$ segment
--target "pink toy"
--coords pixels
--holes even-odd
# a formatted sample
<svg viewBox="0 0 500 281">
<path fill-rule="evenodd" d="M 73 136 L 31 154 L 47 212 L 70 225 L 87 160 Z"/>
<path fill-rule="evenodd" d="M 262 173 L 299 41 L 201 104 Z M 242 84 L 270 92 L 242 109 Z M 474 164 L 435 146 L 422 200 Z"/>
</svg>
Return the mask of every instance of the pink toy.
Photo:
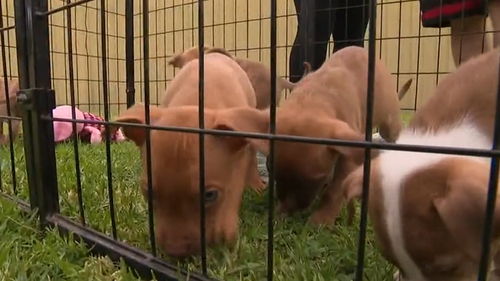
<svg viewBox="0 0 500 281">
<path fill-rule="evenodd" d="M 76 130 L 75 134 L 84 142 L 88 142 L 95 144 L 102 142 L 102 136 L 105 130 L 105 126 L 101 124 L 85 123 L 76 123 Z M 54 121 L 53 125 L 54 127 L 54 139 L 56 143 L 67 140 L 74 134 L 71 122 L 58 121 Z M 52 112 L 54 118 L 61 118 L 72 119 L 72 106 L 64 105 L 55 108 Z M 104 119 L 100 117 L 87 112 L 83 112 L 75 107 L 75 115 L 76 119 L 80 119 L 98 121 L 104 121 Z M 125 137 L 120 129 L 119 129 L 111 135 L 111 140 L 118 142 L 124 141 Z"/>
</svg>

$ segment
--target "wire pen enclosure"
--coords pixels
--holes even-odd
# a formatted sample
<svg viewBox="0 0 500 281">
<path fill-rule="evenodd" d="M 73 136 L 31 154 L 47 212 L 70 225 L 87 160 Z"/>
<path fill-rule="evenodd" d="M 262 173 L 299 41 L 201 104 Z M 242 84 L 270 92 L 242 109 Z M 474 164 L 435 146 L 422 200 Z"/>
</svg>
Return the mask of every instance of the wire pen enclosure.
<svg viewBox="0 0 500 281">
<path fill-rule="evenodd" d="M 296 92 L 291 88 L 280 88 L 284 80 L 291 82 L 291 61 L 295 37 L 299 38 L 300 60 L 313 63 L 320 56 L 314 34 L 320 33 L 318 1 L 300 0 L 301 11 L 297 11 L 292 0 L 172 0 L 168 1 L 40 0 L 10 0 L 0 3 L 0 38 L 5 108 L 0 171 L 0 192 L 5 199 L 17 202 L 23 212 L 37 212 L 41 229 L 56 227 L 62 235 L 85 242 L 91 253 L 109 257 L 119 267 L 122 260 L 135 276 L 149 280 L 392 280 L 396 269 L 381 252 L 368 214 L 373 151 L 405 151 L 490 158 L 490 168 L 483 238 L 492 231 L 498 178 L 498 113 L 490 117 L 495 122 L 491 149 L 465 149 L 384 143 L 372 140 L 376 82 L 376 59 L 387 67 L 398 90 L 410 78 L 414 83 L 398 104 L 404 126 L 433 95 L 440 82 L 456 69 L 451 49 L 452 39 L 450 28 L 422 29 L 418 1 L 371 1 L 364 4 L 368 22 L 362 45 L 368 54 L 366 80 L 357 83 L 366 84 L 366 113 L 362 121 L 363 140 L 348 140 L 279 134 L 276 121 L 279 109 Z M 342 210 L 335 225 L 317 228 L 308 223 L 320 201 L 294 216 L 280 216 L 279 172 L 276 167 L 279 154 L 277 147 L 285 142 L 363 149 L 363 183 L 361 200 L 355 207 L 357 214 L 351 226 L 349 210 Z M 269 107 L 261 110 L 270 119 L 265 130 L 254 124 L 259 115 L 243 126 L 229 108 L 219 111 L 211 107 L 213 92 L 204 79 L 215 78 L 207 48 L 220 48 L 243 68 L 243 60 L 262 62 L 269 80 L 260 84 L 268 93 Z M 163 116 L 169 89 L 184 84 L 176 81 L 194 76 L 199 81 L 188 86 L 196 93 L 196 113 L 178 118 L 185 126 L 158 125 Z M 230 162 L 248 151 L 223 156 L 229 149 L 219 147 L 227 142 L 233 151 L 245 147 L 266 147 L 253 158 L 253 184 L 258 176 L 264 186 L 259 192 L 249 187 L 242 164 Z M 157 186 L 188 185 L 176 178 L 188 173 L 196 171 L 190 181 L 190 201 L 177 198 Z M 214 171 L 222 170 L 232 179 L 231 186 L 242 186 L 237 192 L 214 188 Z M 486 280 L 490 240 L 481 239 L 482 250 L 478 280 Z M 183 71 L 185 65 L 175 65 L 174 59 L 190 49 L 197 64 L 190 65 L 196 72 Z M 162 156 L 178 159 L 177 166 L 189 166 L 191 170 L 178 171 L 169 163 L 162 162 Z M 328 35 L 326 53 L 329 58 L 337 43 Z M 166 139 L 164 147 L 179 147 L 170 155 L 158 144 L 164 135 Z M 58 134 L 62 127 L 71 132 L 61 143 Z M 230 248 L 219 241 L 227 236 L 235 238 Z M 186 252 L 198 254 L 194 258 L 174 259 Z M 228 200 L 230 207 L 215 207 L 217 200 Z M 493 25 L 488 21 L 485 36 L 492 36 Z M 172 225 L 157 225 L 167 218 L 176 222 Z M 131 111 L 142 106 L 141 116 Z M 59 108 L 67 117 L 55 116 Z M 236 78 L 240 68 L 227 77 Z M 219 86 L 232 84 L 230 78 Z M 223 67 L 215 73 L 225 75 Z M 298 16 L 303 27 L 298 29 Z M 190 153 L 182 156 L 182 148 Z M 183 139 L 174 141 L 182 133 Z"/>
</svg>

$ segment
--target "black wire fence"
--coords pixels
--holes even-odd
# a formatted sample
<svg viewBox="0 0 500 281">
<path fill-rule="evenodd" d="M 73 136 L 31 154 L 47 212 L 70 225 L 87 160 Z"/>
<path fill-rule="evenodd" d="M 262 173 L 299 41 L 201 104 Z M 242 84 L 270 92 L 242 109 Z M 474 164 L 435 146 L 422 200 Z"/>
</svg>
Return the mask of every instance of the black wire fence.
<svg viewBox="0 0 500 281">
<path fill-rule="evenodd" d="M 211 160 L 205 158 L 205 140 L 208 135 L 231 136 L 269 140 L 267 198 L 260 202 L 267 218 L 265 241 L 267 257 L 259 256 L 259 263 L 265 265 L 265 273 L 256 279 L 277 280 L 275 253 L 277 241 L 275 210 L 274 142 L 278 140 L 326 145 L 365 147 L 364 179 L 358 236 L 353 239 L 357 249 L 351 258 L 354 268 L 346 269 L 354 280 L 371 279 L 364 273 L 366 261 L 365 253 L 369 230 L 367 217 L 368 187 L 371 149 L 379 149 L 482 156 L 493 158 L 487 218 L 491 223 L 498 177 L 496 141 L 492 150 L 450 149 L 372 142 L 372 124 L 375 57 L 379 57 L 387 62 L 399 81 L 411 77 L 416 80 L 416 90 L 402 101 L 403 109 L 414 110 L 426 100 L 416 93 L 431 91 L 441 76 L 448 72 L 452 62 L 441 57 L 442 47 L 449 44 L 448 33 L 440 31 L 438 35 L 422 32 L 417 16 L 411 33 L 403 28 L 403 11 L 418 1 L 370 1 L 365 11 L 370 20 L 365 45 L 370 55 L 367 98 L 366 141 L 359 142 L 277 135 L 275 125 L 277 102 L 276 92 L 277 78 L 271 75 L 270 134 L 264 134 L 205 129 L 203 51 L 203 45 L 220 46 L 237 56 L 252 57 L 268 63 L 271 73 L 284 73 L 288 65 L 278 63 L 288 60 L 296 20 L 291 1 L 195 1 L 100 1 L 85 0 L 73 1 L 15 0 L 0 3 L 0 36 L 4 88 L 9 89 L 10 79 L 19 79 L 19 90 L 17 94 L 18 114 L 11 113 L 10 99 L 6 98 L 8 127 L 9 145 L 2 154 L 0 185 L 3 196 L 18 202 L 23 210 L 37 210 L 42 227 L 55 226 L 64 234 L 71 234 L 87 243 L 94 253 L 105 255 L 116 261 L 122 259 L 141 277 L 162 280 L 176 280 L 187 275 L 190 280 L 209 280 L 211 275 L 206 239 L 206 164 Z M 155 237 L 154 202 L 151 155 L 151 133 L 154 129 L 199 134 L 199 153 L 200 219 L 199 223 L 201 260 L 198 268 L 183 268 L 168 262 L 159 251 Z M 150 106 L 145 107 L 144 123 L 149 125 L 111 122 L 119 113 L 139 102 L 146 104 L 158 104 L 163 91 L 177 72 L 166 63 L 171 56 L 198 45 L 200 68 L 198 128 L 152 126 Z M 103 150 L 93 152 L 74 138 L 61 150 L 54 143 L 54 122 L 69 120 L 52 116 L 52 109 L 65 104 L 102 116 L 104 121 L 84 121 L 91 124 L 104 124 Z M 140 197 L 139 168 L 140 156 L 132 144 L 121 150 L 111 140 L 111 128 L 119 126 L 125 128 L 145 128 L 144 156 L 147 182 L 146 202 L 141 209 L 135 205 L 143 198 L 126 202 L 121 196 L 126 193 Z M 315 14 L 307 11 L 314 10 L 315 1 L 302 0 L 300 16 L 307 25 L 301 29 L 301 44 L 305 46 L 300 56 L 301 61 L 313 61 L 318 54 L 314 52 Z M 22 120 L 22 131 L 17 142 L 12 128 L 15 120 Z M 488 240 L 484 239 L 483 263 L 479 280 L 484 280 Z M 76 131 L 81 120 L 75 110 L 71 110 L 72 131 Z M 430 63 L 422 63 L 421 45 L 436 52 L 424 54 Z M 124 150 L 134 150 L 130 162 L 122 160 Z M 127 220 L 133 212 L 145 214 L 140 221 Z M 95 222 L 95 212 L 107 217 L 105 221 Z M 137 228 L 139 237 L 123 237 Z M 498 113 L 495 122 L 495 140 L 498 139 Z M 387 28 L 388 17 L 399 20 Z M 148 247 L 141 249 L 140 239 L 148 241 Z M 401 52 L 402 48 L 412 52 L 405 57 Z M 403 61 L 412 66 L 402 70 Z M 90 171 L 96 164 L 98 172 L 94 174 Z M 256 280 L 245 276 L 238 280 Z M 132 184 L 137 190 L 126 190 Z M 251 271 L 250 266 L 240 271 Z M 330 280 L 335 276 L 322 276 Z"/>
</svg>

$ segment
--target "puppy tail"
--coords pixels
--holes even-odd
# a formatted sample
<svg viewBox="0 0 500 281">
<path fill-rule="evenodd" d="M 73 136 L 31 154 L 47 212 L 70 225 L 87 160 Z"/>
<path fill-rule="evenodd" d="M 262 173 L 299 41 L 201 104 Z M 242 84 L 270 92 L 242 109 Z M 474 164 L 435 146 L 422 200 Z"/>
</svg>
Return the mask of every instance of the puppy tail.
<svg viewBox="0 0 500 281">
<path fill-rule="evenodd" d="M 413 81 L 413 80 L 411 77 L 400 89 L 398 93 L 398 99 L 401 100 L 405 95 L 408 91 Z"/>
<path fill-rule="evenodd" d="M 281 84 L 281 88 L 287 88 L 285 89 L 293 90 L 297 83 L 289 82 L 291 81 L 281 78 L 280 77 L 279 83 Z M 302 78 L 309 74 L 311 71 L 312 73 L 312 67 L 310 63 L 306 61 L 303 63 L 304 67 L 304 71 L 302 77 Z"/>
<path fill-rule="evenodd" d="M 307 75 L 311 72 L 312 72 L 312 67 L 310 63 L 306 61 L 305 60 L 303 64 L 304 66 L 304 70 L 302 78 L 303 77 Z"/>
</svg>

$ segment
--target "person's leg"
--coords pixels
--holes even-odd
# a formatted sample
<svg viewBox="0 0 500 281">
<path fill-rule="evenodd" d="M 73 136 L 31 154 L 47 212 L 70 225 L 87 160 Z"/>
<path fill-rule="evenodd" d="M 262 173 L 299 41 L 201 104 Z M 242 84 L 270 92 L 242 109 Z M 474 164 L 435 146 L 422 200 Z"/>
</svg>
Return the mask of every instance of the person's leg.
<svg viewBox="0 0 500 281">
<path fill-rule="evenodd" d="M 337 0 L 316 0 L 315 27 L 315 38 L 314 57 L 314 61 L 312 65 L 313 70 L 319 69 L 326 59 L 328 44 L 336 24 L 336 14 Z"/>
<path fill-rule="evenodd" d="M 489 0 L 488 3 L 489 16 L 491 20 L 493 29 L 494 30 L 493 37 L 493 44 L 495 48 L 499 46 L 500 46 L 500 0 Z"/>
<path fill-rule="evenodd" d="M 462 19 L 451 20 L 451 49 L 454 61 L 457 67 L 469 59 L 484 52 L 489 51 L 492 47 L 491 39 L 488 34 L 484 34 L 485 28 L 485 16 L 473 16 Z"/>
<path fill-rule="evenodd" d="M 339 6 L 340 10 L 337 10 L 337 17 L 333 32 L 334 48 L 333 53 L 348 46 L 355 46 L 364 47 L 364 42 L 365 34 L 369 20 L 369 0 L 339 0 Z"/>
<path fill-rule="evenodd" d="M 454 62 L 457 67 L 464 62 L 473 57 L 491 49 L 492 42 L 488 35 L 484 36 L 485 26 L 485 19 L 487 16 L 486 5 L 486 1 L 468 0 L 444 0 L 440 1 L 430 0 L 420 0 L 420 4 L 422 25 L 425 28 L 436 28 L 451 27 L 451 49 Z"/>
<path fill-rule="evenodd" d="M 331 1 L 336 1 L 334 0 L 316 0 L 315 5 L 316 11 L 314 14 L 315 18 L 314 43 L 314 61 L 310 62 L 313 71 L 321 66 L 326 57 L 326 50 L 333 26 L 331 24 L 332 20 L 329 9 Z M 301 60 L 301 53 L 304 48 L 301 36 L 302 36 L 302 29 L 306 27 L 306 23 L 300 18 L 300 11 L 301 7 L 300 4 L 301 0 L 294 0 L 294 2 L 296 9 L 298 21 L 298 26 L 290 56 L 289 68 L 290 78 L 290 82 L 296 82 L 300 80 L 303 74 L 304 68 L 304 61 Z"/>
<path fill-rule="evenodd" d="M 301 60 L 301 49 L 304 47 L 300 45 L 302 43 L 301 32 L 303 24 L 301 24 L 300 12 L 301 10 L 301 0 L 294 0 L 295 10 L 296 8 L 297 20 L 298 24 L 296 33 L 293 45 L 291 50 L 289 64 L 289 80 L 294 83 L 300 80 L 302 76 L 303 67 L 303 63 Z"/>
</svg>

